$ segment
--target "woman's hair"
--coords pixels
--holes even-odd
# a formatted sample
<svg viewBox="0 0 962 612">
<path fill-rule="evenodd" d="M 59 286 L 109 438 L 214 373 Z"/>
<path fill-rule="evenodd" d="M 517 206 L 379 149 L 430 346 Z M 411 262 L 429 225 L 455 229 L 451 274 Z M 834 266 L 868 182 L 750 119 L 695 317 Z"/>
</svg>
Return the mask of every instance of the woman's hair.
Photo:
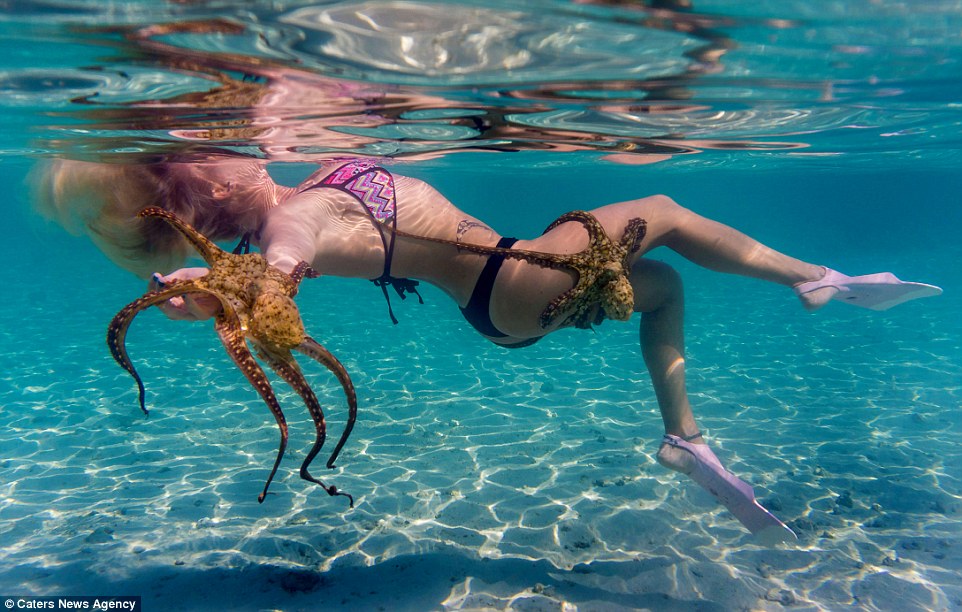
<svg viewBox="0 0 962 612">
<path fill-rule="evenodd" d="M 212 240 L 232 239 L 258 226 L 258 211 L 265 209 L 265 189 L 273 187 L 262 162 L 251 159 L 238 162 L 238 158 L 208 158 L 133 164 L 89 162 L 62 159 L 41 161 L 31 173 L 30 181 L 36 208 L 44 216 L 55 221 L 73 234 L 87 234 L 105 254 L 118 265 L 144 278 L 156 271 L 168 271 L 182 266 L 191 249 L 181 235 L 162 220 L 138 217 L 138 212 L 149 206 L 156 206 L 172 212 Z M 219 164 L 227 164 L 235 179 L 226 179 L 220 172 Z"/>
</svg>

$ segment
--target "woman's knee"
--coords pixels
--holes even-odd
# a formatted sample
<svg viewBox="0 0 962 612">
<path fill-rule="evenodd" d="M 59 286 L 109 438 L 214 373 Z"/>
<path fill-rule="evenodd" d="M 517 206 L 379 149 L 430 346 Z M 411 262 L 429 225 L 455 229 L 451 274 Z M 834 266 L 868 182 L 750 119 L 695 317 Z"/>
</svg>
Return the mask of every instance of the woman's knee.
<svg viewBox="0 0 962 612">
<path fill-rule="evenodd" d="M 683 307 L 684 297 L 683 281 L 679 273 L 669 265 L 663 262 L 646 259 L 641 259 L 633 266 L 630 277 L 630 281 L 634 291 L 635 307 L 636 312 L 651 312 L 668 307 Z"/>
<path fill-rule="evenodd" d="M 690 223 L 692 218 L 698 216 L 694 212 L 680 204 L 670 197 L 663 195 L 654 196 L 656 199 L 655 211 L 658 222 L 663 228 L 663 232 L 670 234 Z"/>
<path fill-rule="evenodd" d="M 650 200 L 652 204 L 662 209 L 684 208 L 679 203 L 669 196 L 664 194 L 655 194 L 644 199 L 646 200 Z"/>
<path fill-rule="evenodd" d="M 684 207 L 669 196 L 659 194 L 640 199 L 632 202 L 633 214 L 645 219 L 647 223 L 647 239 L 643 247 L 643 252 L 649 251 L 659 246 L 669 246 L 675 237 L 696 214 Z"/>
</svg>

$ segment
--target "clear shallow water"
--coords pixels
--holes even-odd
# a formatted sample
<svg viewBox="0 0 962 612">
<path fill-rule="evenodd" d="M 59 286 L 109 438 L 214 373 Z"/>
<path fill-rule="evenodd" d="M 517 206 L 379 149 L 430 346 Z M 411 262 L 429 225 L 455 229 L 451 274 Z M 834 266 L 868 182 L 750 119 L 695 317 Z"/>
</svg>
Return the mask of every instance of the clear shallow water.
<svg viewBox="0 0 962 612">
<path fill-rule="evenodd" d="M 488 147 L 491 143 L 454 130 L 467 120 L 437 122 L 439 100 L 414 109 L 411 95 L 428 93 L 486 113 L 511 105 L 510 126 L 546 123 L 509 144 L 532 152 L 448 156 L 407 163 L 402 171 L 431 181 L 460 206 L 509 233 L 534 234 L 562 211 L 660 191 L 796 255 L 856 272 L 884 269 L 944 286 L 946 295 L 877 315 L 834 304 L 812 317 L 780 288 L 709 273 L 664 254 L 685 276 L 688 297 L 689 383 L 698 413 L 723 459 L 800 533 L 799 548 L 772 550 L 757 548 L 725 511 L 652 460 L 662 427 L 637 349 L 636 324 L 604 324 L 596 334 L 565 332 L 522 352 L 499 351 L 472 334 L 440 292 L 426 291 L 427 305 L 399 304 L 400 326 L 390 326 L 377 290 L 362 282 L 328 279 L 312 282 L 298 298 L 308 325 L 346 364 L 360 392 L 361 421 L 331 481 L 356 495 L 356 510 L 297 479 L 296 470 L 312 430 L 293 393 L 279 394 L 292 422 L 292 446 L 266 504 L 255 502 L 276 446 L 273 420 L 223 354 L 208 326 L 171 323 L 155 313 L 137 319 L 129 347 L 147 382 L 152 415 L 142 419 L 131 379 L 112 362 L 103 342 L 105 324 L 121 306 L 144 290 L 140 282 L 109 264 L 91 245 L 33 217 L 20 182 L 36 152 L 156 151 L 179 141 L 170 130 L 197 128 L 209 115 L 166 115 L 183 92 L 211 86 L 192 67 L 168 68 L 164 53 L 124 56 L 115 35 L 67 28 L 65 24 L 143 24 L 199 17 L 211 6 L 30 4 L 8 13 L 7 63 L 20 78 L 39 67 L 59 75 L 138 74 L 112 89 L 60 80 L 34 81 L 16 101 L 9 96 L 2 177 L 11 188 L 3 277 L 0 439 L 0 593 L 141 593 L 152 609 L 386 608 L 655 609 L 955 609 L 960 607 L 960 429 L 959 190 L 954 144 L 957 50 L 944 34 L 956 14 L 947 2 L 905 16 L 897 6 L 865 4 L 858 19 L 837 4 L 758 5 L 758 14 L 741 15 L 714 2 L 698 10 L 731 17 L 739 47 L 724 56 L 719 72 L 701 76 L 688 102 L 708 109 L 673 113 L 671 147 L 688 147 L 695 138 L 805 142 L 805 148 L 706 148 L 639 167 L 603 162 L 612 142 L 665 148 L 641 129 L 627 137 L 607 119 L 585 131 L 606 147 L 565 153 L 544 144 L 573 143 L 562 122 L 603 113 L 584 99 L 543 102 L 555 80 L 596 77 L 589 100 L 624 79 L 656 80 L 688 64 L 684 36 L 640 25 L 595 5 L 551 5 L 516 19 L 510 7 L 471 11 L 504 14 L 498 51 L 546 47 L 534 33 L 568 29 L 592 34 L 594 63 L 567 52 L 542 53 L 530 68 L 472 64 L 462 55 L 450 63 L 470 70 L 406 67 L 379 37 L 355 38 L 384 52 L 349 61 L 339 52 L 278 26 L 306 28 L 301 6 L 288 5 L 270 20 L 267 9 L 222 10 L 249 28 L 236 36 L 181 36 L 178 45 L 218 53 L 231 48 L 258 57 L 293 53 L 317 74 L 343 76 L 403 97 L 407 119 L 388 121 L 379 107 L 376 142 L 333 141 L 358 110 L 336 112 L 334 133 L 311 121 L 242 142 L 229 131 L 207 134 L 250 153 L 278 158 L 276 175 L 293 177 L 327 149 Z M 639 77 L 614 54 L 604 26 L 677 52 Z M 345 413 L 335 381 L 318 367 L 310 377 L 336 426 Z M 818 102 L 813 85 L 829 79 L 851 81 L 854 99 Z M 818 54 L 842 44 L 868 47 L 851 67 L 822 63 Z M 67 92 L 112 98 L 110 112 L 63 101 Z M 444 126 L 444 139 L 391 138 L 412 127 Z M 304 107 L 280 105 L 281 124 L 303 120 Z M 777 107 L 800 119 L 793 127 L 767 120 Z M 802 20 L 802 25 L 776 29 L 758 16 Z M 290 133 L 318 135 L 308 147 L 290 147 Z M 667 104 L 671 96 L 637 90 L 639 100 Z M 491 102 L 507 86 L 535 93 Z M 53 40 L 54 56 L 39 61 L 37 47 Z M 743 111 L 741 128 L 727 121 L 732 105 Z M 837 121 L 813 124 L 814 110 Z M 896 82 L 902 94 L 876 95 Z M 262 48 L 250 28 L 274 42 Z M 154 99 L 149 111 L 127 102 Z"/>
</svg>

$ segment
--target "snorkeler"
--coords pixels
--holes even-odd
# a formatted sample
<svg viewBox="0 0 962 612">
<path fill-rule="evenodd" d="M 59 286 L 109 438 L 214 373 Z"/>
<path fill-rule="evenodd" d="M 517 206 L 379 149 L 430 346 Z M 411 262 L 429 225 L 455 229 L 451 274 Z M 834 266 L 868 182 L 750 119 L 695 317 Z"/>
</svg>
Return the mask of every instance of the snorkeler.
<svg viewBox="0 0 962 612">
<path fill-rule="evenodd" d="M 467 321 L 493 343 L 510 348 L 526 346 L 563 327 L 591 327 L 607 318 L 626 319 L 634 312 L 640 313 L 641 352 L 650 375 L 666 430 L 656 457 L 661 465 L 688 475 L 729 509 L 735 517 L 763 542 L 793 541 L 796 535 L 757 502 L 751 487 L 727 471 L 705 443 L 692 411 L 685 384 L 684 301 L 681 278 L 669 265 L 643 257 L 661 245 L 708 269 L 761 279 L 793 289 L 805 309 L 815 311 L 834 299 L 879 311 L 915 298 L 939 295 L 942 290 L 930 285 L 903 282 L 887 273 L 853 277 L 782 254 L 729 227 L 702 217 L 660 194 L 563 216 L 540 236 L 525 240 L 504 237 L 480 220 L 459 210 L 434 188 L 420 180 L 392 173 L 370 160 L 357 160 L 325 165 L 295 188 L 275 184 L 262 161 L 241 158 L 210 157 L 144 166 L 114 166 L 65 161 L 52 162 L 39 174 L 38 205 L 67 226 L 82 224 L 113 261 L 145 277 L 154 269 L 171 269 L 188 249 L 168 227 L 135 219 L 140 208 L 160 204 L 215 240 L 240 238 L 258 246 L 269 262 L 287 274 L 304 260 L 320 274 L 374 280 L 385 295 L 415 293 L 420 280 L 438 286 L 459 305 Z M 213 317 L 220 307 L 218 301 L 187 295 L 168 300 L 161 308 L 171 318 L 192 320 Z M 150 287 L 205 274 L 204 269 L 192 268 L 151 276 Z M 90 210 L 77 210 L 76 202 L 84 202 Z"/>
</svg>

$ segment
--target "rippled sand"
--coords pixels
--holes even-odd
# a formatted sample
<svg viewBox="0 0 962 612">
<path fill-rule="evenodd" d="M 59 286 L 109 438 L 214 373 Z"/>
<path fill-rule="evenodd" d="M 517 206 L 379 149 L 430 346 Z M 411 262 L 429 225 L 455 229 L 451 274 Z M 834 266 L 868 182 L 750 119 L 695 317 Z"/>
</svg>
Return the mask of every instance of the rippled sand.
<svg viewBox="0 0 962 612">
<path fill-rule="evenodd" d="M 761 549 L 730 515 L 685 479 L 658 466 L 653 458 L 662 429 L 637 348 L 637 323 L 607 323 L 595 333 L 567 331 L 524 351 L 501 351 L 471 334 L 451 303 L 429 288 L 424 307 L 407 301 L 396 308 L 403 324 L 391 327 L 377 290 L 362 282 L 325 279 L 307 285 L 300 298 L 310 330 L 345 362 L 359 391 L 360 421 L 334 472 L 314 471 L 355 496 L 356 508 L 297 478 L 297 468 L 314 435 L 310 420 L 293 392 L 278 394 L 291 423 L 291 446 L 264 505 L 256 499 L 273 460 L 278 434 L 270 414 L 225 356 L 208 325 L 169 322 L 155 312 L 136 320 L 128 346 L 146 381 L 151 417 L 140 416 L 133 381 L 111 361 L 102 339 L 105 322 L 140 286 L 118 272 L 104 281 L 130 290 L 130 296 L 54 295 L 42 286 L 13 298 L 4 314 L 0 426 L 0 594 L 142 594 L 148 609 L 480 609 L 566 610 L 691 609 L 952 609 L 962 605 L 960 534 L 962 452 L 953 440 L 959 429 L 959 337 L 943 329 L 949 303 L 931 302 L 876 316 L 835 304 L 816 316 L 804 314 L 782 289 L 686 269 L 689 282 L 690 385 L 696 409 L 718 455 L 800 534 L 797 548 Z M 306 366 L 336 435 L 347 411 L 338 384 L 325 369 Z M 70 267 L 50 275 L 71 283 Z M 27 318 L 14 317 L 29 303 L 35 308 Z M 743 316 L 746 298 L 758 316 Z"/>
</svg>

